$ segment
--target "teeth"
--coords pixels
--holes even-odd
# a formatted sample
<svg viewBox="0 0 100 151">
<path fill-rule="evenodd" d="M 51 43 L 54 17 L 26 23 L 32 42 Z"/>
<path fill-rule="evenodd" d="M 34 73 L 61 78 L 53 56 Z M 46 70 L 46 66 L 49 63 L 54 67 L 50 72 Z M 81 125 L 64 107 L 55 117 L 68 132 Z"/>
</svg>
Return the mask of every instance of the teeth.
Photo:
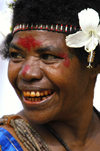
<svg viewBox="0 0 100 151">
<path fill-rule="evenodd" d="M 30 96 L 30 92 L 23 92 L 24 97 L 29 97 Z"/>
<path fill-rule="evenodd" d="M 43 97 L 43 101 L 44 100 L 48 97 Z"/>
<path fill-rule="evenodd" d="M 30 95 L 30 92 L 26 92 L 26 95 L 30 97 L 31 93 Z"/>
<path fill-rule="evenodd" d="M 35 92 L 31 92 L 31 97 L 35 97 Z"/>
<path fill-rule="evenodd" d="M 39 91 L 34 92 L 36 91 L 24 91 L 23 94 L 24 97 L 30 97 L 36 99 L 42 97 L 46 97 L 52 93 L 51 90 L 48 90 L 44 91 L 40 92 L 42 91 L 39 92 Z M 32 99 L 32 101 L 33 101 L 33 100 Z"/>
<path fill-rule="evenodd" d="M 36 94 L 36 97 L 39 97 L 41 95 L 40 92 L 36 92 L 35 96 Z"/>
<path fill-rule="evenodd" d="M 44 96 L 44 93 L 42 92 L 39 94 L 42 96 Z"/>
<path fill-rule="evenodd" d="M 34 98 L 30 98 L 33 100 L 30 101 L 35 101 Z"/>
<path fill-rule="evenodd" d="M 36 98 L 33 100 L 36 102 L 39 100 Z"/>
<path fill-rule="evenodd" d="M 32 101 L 31 98 L 28 98 L 29 101 Z"/>
<path fill-rule="evenodd" d="M 46 91 L 43 93 L 47 96 L 49 94 L 48 91 Z"/>
<path fill-rule="evenodd" d="M 26 92 L 23 92 L 24 97 L 26 97 Z"/>
</svg>

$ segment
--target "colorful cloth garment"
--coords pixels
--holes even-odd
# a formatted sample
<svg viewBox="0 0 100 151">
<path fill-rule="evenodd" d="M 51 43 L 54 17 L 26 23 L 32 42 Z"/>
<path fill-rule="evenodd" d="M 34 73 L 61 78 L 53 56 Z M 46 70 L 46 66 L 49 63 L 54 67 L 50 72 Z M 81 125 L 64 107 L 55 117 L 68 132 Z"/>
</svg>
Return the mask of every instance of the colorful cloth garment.
<svg viewBox="0 0 100 151">
<path fill-rule="evenodd" d="M 0 128 L 0 151 L 23 151 L 23 150 L 19 144 L 13 136 L 5 129 L 1 127 Z"/>
</svg>

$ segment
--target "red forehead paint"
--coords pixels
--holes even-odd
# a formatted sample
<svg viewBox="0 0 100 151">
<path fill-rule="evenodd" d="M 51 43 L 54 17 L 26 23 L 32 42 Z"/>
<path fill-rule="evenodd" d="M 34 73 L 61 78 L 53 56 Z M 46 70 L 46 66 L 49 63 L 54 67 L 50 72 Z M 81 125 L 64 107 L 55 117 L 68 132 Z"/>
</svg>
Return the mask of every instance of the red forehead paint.
<svg viewBox="0 0 100 151">
<path fill-rule="evenodd" d="M 62 63 L 67 67 L 69 67 L 70 63 L 70 60 L 67 53 L 60 53 L 59 56 L 60 57 L 65 59 L 66 60 Z"/>
<path fill-rule="evenodd" d="M 29 67 L 31 66 L 27 65 L 23 68 L 22 75 L 25 76 L 26 72 L 31 68 Z"/>
<path fill-rule="evenodd" d="M 24 38 L 19 38 L 18 43 L 20 45 L 25 48 L 29 51 L 30 51 L 32 47 L 40 46 L 41 44 L 42 43 L 36 40 L 31 36 L 28 36 Z"/>
</svg>

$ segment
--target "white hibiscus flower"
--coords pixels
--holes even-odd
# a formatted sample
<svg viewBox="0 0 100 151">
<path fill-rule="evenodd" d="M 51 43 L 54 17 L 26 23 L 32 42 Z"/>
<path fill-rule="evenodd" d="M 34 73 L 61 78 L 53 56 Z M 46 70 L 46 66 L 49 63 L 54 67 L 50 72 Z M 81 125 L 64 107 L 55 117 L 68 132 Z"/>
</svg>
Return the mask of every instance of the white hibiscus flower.
<svg viewBox="0 0 100 151">
<path fill-rule="evenodd" d="M 99 43 L 100 45 L 100 30 L 99 19 L 99 15 L 94 9 L 90 8 L 86 9 L 85 9 L 81 11 L 78 15 L 79 21 L 79 23 L 81 30 L 75 33 L 76 34 L 71 34 L 67 36 L 66 37 L 66 45 L 73 48 L 77 48 L 84 47 L 86 52 L 90 53 L 91 54 L 89 63 L 90 62 L 92 61 L 93 54 L 93 50 L 95 50 L 95 48 L 96 48 Z"/>
<path fill-rule="evenodd" d="M 85 10 L 87 9 L 81 11 L 78 15 L 79 19 L 79 23 L 81 28 L 81 31 L 78 31 L 78 32 L 74 34 L 70 34 L 70 35 L 66 37 L 66 42 L 67 46 L 75 48 L 79 48 L 85 46 L 85 50 L 88 52 L 90 52 L 95 49 L 98 44 L 99 42 L 100 44 L 100 29 L 99 20 L 99 16 L 97 12 L 95 10 L 87 8 L 89 9 Z"/>
</svg>

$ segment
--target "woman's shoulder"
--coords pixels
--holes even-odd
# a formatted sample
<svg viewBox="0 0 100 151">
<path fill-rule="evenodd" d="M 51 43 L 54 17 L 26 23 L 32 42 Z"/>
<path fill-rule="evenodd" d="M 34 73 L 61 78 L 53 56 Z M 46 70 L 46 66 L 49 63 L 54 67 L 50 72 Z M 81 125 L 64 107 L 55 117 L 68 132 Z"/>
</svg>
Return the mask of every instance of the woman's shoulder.
<svg viewBox="0 0 100 151">
<path fill-rule="evenodd" d="M 0 118 L 0 132 L 4 132 L 3 129 L 6 131 L 7 131 L 13 135 L 15 135 L 16 134 L 11 124 L 11 121 L 19 116 L 16 115 L 6 115 Z"/>
<path fill-rule="evenodd" d="M 23 146 L 22 143 L 21 143 L 16 134 L 13 128 L 9 123 L 11 118 L 15 118 L 15 116 L 11 116 L 13 115 L 9 116 L 5 116 L 1 118 L 0 119 L 0 146 L 2 151 L 14 151 L 18 150 L 19 151 L 23 151 L 23 148 L 22 150 Z M 25 148 L 24 150 L 26 150 Z"/>
<path fill-rule="evenodd" d="M 48 151 L 48 148 L 46 144 L 39 134 L 35 129 L 34 127 L 31 127 L 30 123 L 22 116 L 18 115 L 15 115 L 11 116 L 5 116 L 2 118 L 1 118 L 0 122 L 1 128 L 0 126 L 1 130 L 1 135 L 5 136 L 4 132 L 8 133 L 7 134 L 6 136 L 10 135 L 9 136 L 13 139 L 14 137 L 14 141 L 20 144 L 20 146 L 22 146 L 21 150 L 17 149 L 18 151 L 22 151 L 24 150 L 25 151 L 30 150 L 28 151 L 33 150 L 43 150 Z M 1 150 L 4 151 L 11 151 L 9 150 Z M 3 142 L 2 137 L 0 141 Z M 12 145 L 11 142 L 10 145 Z M 4 146 L 6 145 L 4 144 L 3 144 Z M 21 143 L 22 142 L 24 143 Z M 22 149 L 23 147 L 23 150 Z"/>
</svg>

